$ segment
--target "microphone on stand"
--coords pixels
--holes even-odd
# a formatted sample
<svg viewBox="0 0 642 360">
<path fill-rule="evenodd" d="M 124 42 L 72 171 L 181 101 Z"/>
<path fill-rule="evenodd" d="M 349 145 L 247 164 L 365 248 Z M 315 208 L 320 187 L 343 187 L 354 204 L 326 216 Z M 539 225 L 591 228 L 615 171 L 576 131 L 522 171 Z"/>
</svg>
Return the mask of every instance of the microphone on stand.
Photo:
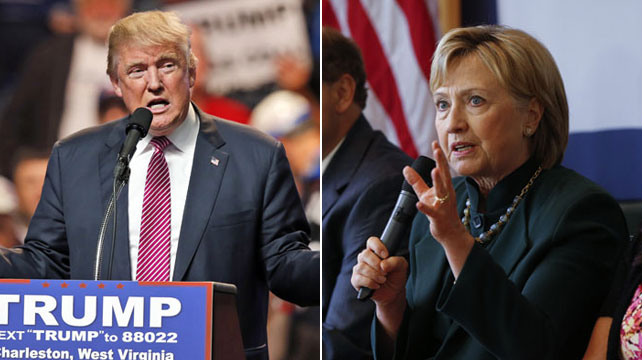
<svg viewBox="0 0 642 360">
<path fill-rule="evenodd" d="M 149 109 L 142 107 L 134 111 L 126 128 L 126 138 L 119 152 L 117 164 L 114 171 L 114 175 L 117 180 L 128 182 L 123 177 L 127 168 L 132 155 L 135 151 L 137 142 L 146 136 L 151 124 L 153 115 Z"/>
<path fill-rule="evenodd" d="M 116 215 L 117 199 L 122 189 L 128 181 L 130 172 L 129 163 L 131 157 L 135 151 L 137 142 L 142 138 L 146 136 L 152 121 L 153 115 L 149 109 L 141 107 L 135 110 L 131 115 L 125 131 L 126 137 L 117 157 L 117 161 L 114 172 L 113 190 L 102 220 L 96 252 L 94 271 L 94 280 L 99 280 L 101 276 L 101 271 L 104 241 L 110 216 L 113 216 L 113 229 L 112 240 L 107 279 L 111 279 L 111 271 L 115 244 L 117 213 Z"/>
<path fill-rule="evenodd" d="M 417 211 L 416 204 L 418 199 L 412 187 L 408 182 L 404 180 L 403 185 L 394 209 L 380 238 L 383 243 L 387 248 L 390 255 L 394 255 L 401 240 L 407 236 L 410 226 Z M 431 188 L 433 184 L 430 176 L 430 172 L 436 165 L 434 161 L 424 156 L 420 156 L 413 162 L 412 167 Z M 365 301 L 370 298 L 374 292 L 371 288 L 363 287 L 359 289 L 357 300 Z"/>
</svg>

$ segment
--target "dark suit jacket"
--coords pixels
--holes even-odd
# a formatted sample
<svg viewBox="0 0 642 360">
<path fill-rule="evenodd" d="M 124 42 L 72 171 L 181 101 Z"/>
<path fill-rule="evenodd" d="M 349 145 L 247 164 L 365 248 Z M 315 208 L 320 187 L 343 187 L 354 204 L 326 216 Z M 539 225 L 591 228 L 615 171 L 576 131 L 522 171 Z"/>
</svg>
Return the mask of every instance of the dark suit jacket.
<svg viewBox="0 0 642 360">
<path fill-rule="evenodd" d="M 275 140 L 249 127 L 209 116 L 197 109 L 201 121 L 198 135 L 173 276 L 173 281 L 215 281 L 235 284 L 238 290 L 238 308 L 244 345 L 249 359 L 267 359 L 266 334 L 266 319 L 269 289 L 282 298 L 300 305 L 319 304 L 319 253 L 308 250 L 308 227 L 282 145 Z M 111 191 L 116 155 L 124 139 L 125 119 L 88 130 L 56 143 L 50 159 L 41 199 L 30 225 L 25 245 L 18 252 L 4 251 L 4 261 L 0 261 L 0 277 L 91 279 L 100 222 Z M 112 279 L 131 279 L 128 232 L 126 187 L 118 202 L 118 225 Z M 106 240 L 104 258 L 109 259 L 110 240 Z M 107 261 L 103 261 L 102 273 L 107 275 Z M 213 156 L 220 161 L 217 167 L 210 162 Z M 112 239 L 109 230 L 106 239 Z"/>
<path fill-rule="evenodd" d="M 417 214 L 410 237 L 410 272 L 407 284 L 407 311 L 397 339 L 395 359 L 580 359 L 585 350 L 600 307 L 607 294 L 617 262 L 627 238 L 626 224 L 622 212 L 613 198 L 596 185 L 571 170 L 558 166 L 543 171 L 501 232 L 486 246 L 474 245 L 456 282 L 451 274 L 442 246 L 430 235 L 429 222 L 424 214 Z M 472 204 L 472 216 L 481 227 L 472 232 L 476 235 L 486 229 L 502 214 L 534 172 L 537 165 L 531 160 L 497 184 L 489 194 L 486 203 L 488 216 L 477 213 L 478 191 L 473 181 L 460 178 L 454 180 L 459 213 L 463 212 L 466 198 L 470 196 Z"/>
<path fill-rule="evenodd" d="M 50 38 L 35 48 L 25 62 L 21 77 L 17 85 L 12 98 L 4 114 L 0 114 L 0 126 L 2 133 L 0 144 L 0 174 L 10 175 L 11 160 L 17 148 L 25 146 L 41 150 L 47 150 L 51 148 L 58 138 L 59 128 L 64 104 L 64 100 L 73 51 L 74 35 L 64 35 Z"/>
<path fill-rule="evenodd" d="M 357 293 L 350 283 L 352 268 L 355 264 L 358 253 L 364 249 L 367 238 L 374 235 L 380 236 L 393 209 L 403 181 L 402 168 L 412 162 L 411 158 L 398 148 L 389 142 L 381 132 L 373 130 L 362 115 L 352 127 L 323 174 L 323 196 L 322 200 L 323 216 L 322 226 L 323 240 L 323 328 L 324 358 L 329 359 L 350 359 L 354 360 L 372 358 L 370 347 L 369 326 L 373 315 L 374 305 L 371 301 L 361 302 L 356 299 Z M 407 240 L 399 246 L 407 254 Z"/>
</svg>

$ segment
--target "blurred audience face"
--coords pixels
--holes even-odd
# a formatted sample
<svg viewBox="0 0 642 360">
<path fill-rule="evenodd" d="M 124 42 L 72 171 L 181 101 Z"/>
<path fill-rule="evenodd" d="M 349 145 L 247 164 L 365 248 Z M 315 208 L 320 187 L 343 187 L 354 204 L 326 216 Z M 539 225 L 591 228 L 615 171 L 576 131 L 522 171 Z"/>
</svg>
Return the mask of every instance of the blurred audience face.
<svg viewBox="0 0 642 360">
<path fill-rule="evenodd" d="M 17 234 L 18 234 L 18 228 L 14 216 L 17 206 L 17 202 L 13 184 L 7 179 L 1 176 L 0 177 L 0 246 L 5 247 L 12 247 L 20 244 Z"/>
<path fill-rule="evenodd" d="M 20 244 L 17 238 L 14 223 L 12 216 L 5 214 L 0 214 L 0 246 L 5 247 L 12 247 Z"/>
<path fill-rule="evenodd" d="M 116 104 L 114 104 L 105 109 L 105 110 L 99 117 L 99 123 L 102 124 L 122 118 L 129 114 L 126 109 Z"/>
<path fill-rule="evenodd" d="M 202 34 L 199 28 L 195 26 L 190 26 L 192 31 L 190 39 L 192 52 L 198 60 L 196 70 L 197 76 L 195 80 L 194 90 L 197 90 L 205 92 L 207 91 L 207 80 L 210 71 L 208 61 L 207 51 Z"/>
<path fill-rule="evenodd" d="M 111 81 L 117 95 L 122 97 L 129 111 L 133 112 L 137 107 L 148 107 L 153 114 L 153 118 L 150 130 L 153 136 L 161 136 L 169 134 L 182 123 L 187 114 L 195 78 L 195 71 L 190 71 L 186 63 L 185 55 L 178 47 L 170 46 L 155 46 L 143 47 L 133 44 L 129 46 L 123 46 L 118 50 L 117 78 L 112 78 Z"/>
<path fill-rule="evenodd" d="M 95 40 L 102 43 L 106 41 L 110 27 L 118 20 L 126 15 L 130 10 L 130 0 L 76 0 L 75 4 L 76 8 L 77 21 L 77 25 L 80 32 L 90 36 Z"/>
<path fill-rule="evenodd" d="M 304 176 L 308 172 L 310 171 L 312 166 L 318 164 L 319 136 L 318 128 L 311 126 L 307 126 L 304 130 L 298 131 L 294 134 L 279 138 L 285 148 L 287 157 L 293 174 L 295 178 Z"/>
<path fill-rule="evenodd" d="M 311 64 L 298 56 L 291 54 L 283 54 L 276 58 L 277 78 L 277 82 L 280 87 L 286 89 L 293 91 L 298 91 L 304 89 L 307 85 L 312 71 Z"/>
<path fill-rule="evenodd" d="M 129 115 L 127 108 L 124 103 L 123 100 L 114 93 L 105 93 L 100 96 L 99 100 L 98 109 L 98 118 L 99 124 L 102 124 L 119 119 Z"/>
<path fill-rule="evenodd" d="M 477 56 L 472 55 L 463 58 L 452 64 L 444 84 L 435 91 L 433 96 L 436 106 L 436 116 L 435 121 L 440 143 L 451 167 L 461 175 L 474 177 L 478 182 L 487 180 L 493 182 L 498 181 L 516 169 L 530 157 L 529 138 L 524 136 L 524 128 L 537 117 L 538 112 L 526 105 L 520 105 L 500 83 L 486 66 Z"/>
<path fill-rule="evenodd" d="M 18 199 L 18 210 L 21 216 L 30 219 L 33 215 L 40 199 L 42 188 L 44 182 L 48 160 L 45 158 L 29 158 L 19 162 L 15 168 L 13 176 L 14 180 L 15 189 Z"/>
</svg>

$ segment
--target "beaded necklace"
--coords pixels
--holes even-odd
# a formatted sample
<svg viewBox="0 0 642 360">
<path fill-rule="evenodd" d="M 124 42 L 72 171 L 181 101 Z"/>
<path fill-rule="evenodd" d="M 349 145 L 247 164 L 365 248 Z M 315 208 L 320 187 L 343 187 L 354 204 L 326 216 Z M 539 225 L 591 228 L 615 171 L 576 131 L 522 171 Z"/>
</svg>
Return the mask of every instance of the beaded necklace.
<svg viewBox="0 0 642 360">
<path fill-rule="evenodd" d="M 491 241 L 493 236 L 500 232 L 502 228 L 508 221 L 516 208 L 541 172 L 542 170 L 540 165 L 528 182 L 521 191 L 519 195 L 515 196 L 511 205 L 507 209 L 505 214 L 501 215 L 498 221 L 490 227 L 488 231 L 482 233 L 479 237 L 475 237 L 475 241 L 483 245 L 487 244 Z M 466 207 L 464 210 L 464 215 L 461 220 L 464 225 L 470 230 L 470 206 L 471 208 L 470 198 L 468 198 L 466 202 Z"/>
</svg>

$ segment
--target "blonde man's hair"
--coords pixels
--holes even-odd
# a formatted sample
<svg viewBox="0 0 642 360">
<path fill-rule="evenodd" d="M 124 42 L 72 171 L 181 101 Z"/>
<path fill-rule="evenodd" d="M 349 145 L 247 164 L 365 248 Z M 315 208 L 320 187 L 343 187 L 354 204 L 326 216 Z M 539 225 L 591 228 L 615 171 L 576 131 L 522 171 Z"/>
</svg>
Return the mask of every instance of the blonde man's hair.
<svg viewBox="0 0 642 360">
<path fill-rule="evenodd" d="M 562 79 L 556 64 L 550 52 L 537 40 L 523 31 L 500 26 L 486 26 L 452 29 L 440 41 L 434 54 L 431 68 L 430 87 L 433 92 L 445 83 L 448 75 L 448 67 L 464 57 L 475 55 L 482 61 L 519 104 L 526 105 L 532 99 L 536 99 L 544 109 L 540 123 L 532 139 L 532 154 L 543 168 L 549 168 L 561 163 L 568 140 L 569 124 L 569 114 L 567 100 Z"/>
<path fill-rule="evenodd" d="M 192 71 L 196 69 L 197 60 L 191 50 L 190 38 L 191 32 L 190 28 L 181 21 L 177 14 L 173 12 L 153 11 L 143 12 L 135 13 L 120 20 L 112 26 L 109 33 L 108 42 L 107 74 L 113 79 L 117 78 L 118 52 L 122 46 L 129 44 L 136 44 L 144 47 L 157 46 L 176 46 L 179 51 L 185 55 L 185 62 Z"/>
</svg>

